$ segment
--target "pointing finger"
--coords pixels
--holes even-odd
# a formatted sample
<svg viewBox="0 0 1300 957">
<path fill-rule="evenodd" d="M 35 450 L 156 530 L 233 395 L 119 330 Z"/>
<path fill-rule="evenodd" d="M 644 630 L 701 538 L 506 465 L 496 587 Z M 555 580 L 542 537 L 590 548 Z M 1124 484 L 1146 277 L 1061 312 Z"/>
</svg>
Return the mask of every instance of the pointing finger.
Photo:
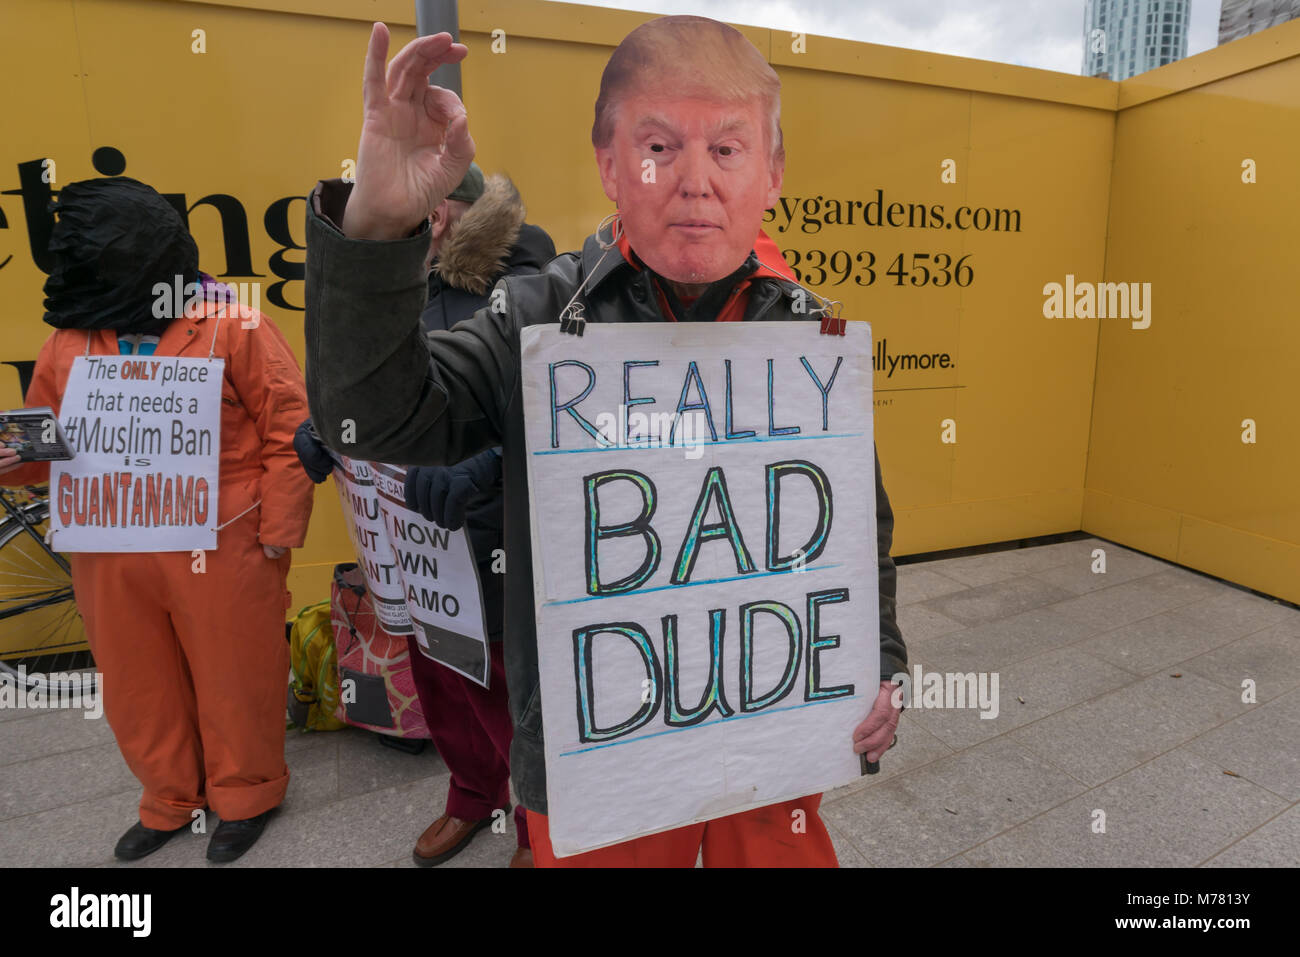
<svg viewBox="0 0 1300 957">
<path fill-rule="evenodd" d="M 368 109 L 377 106 L 387 99 L 387 89 L 385 77 L 385 64 L 389 43 L 389 33 L 385 23 L 377 22 L 373 25 L 371 37 L 368 44 L 363 77 L 363 106 Z"/>
</svg>

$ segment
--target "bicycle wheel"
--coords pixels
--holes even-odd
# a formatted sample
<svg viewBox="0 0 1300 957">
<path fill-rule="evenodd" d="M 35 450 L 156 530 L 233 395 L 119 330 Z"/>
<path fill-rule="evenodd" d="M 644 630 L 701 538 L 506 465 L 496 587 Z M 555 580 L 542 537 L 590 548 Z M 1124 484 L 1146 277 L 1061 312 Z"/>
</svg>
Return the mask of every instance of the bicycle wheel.
<svg viewBox="0 0 1300 957">
<path fill-rule="evenodd" d="M 84 625 L 74 600 L 71 578 L 65 562 L 45 546 L 43 540 L 48 527 L 48 501 L 35 497 L 14 509 L 0 524 L 0 670 L 29 687 L 73 687 L 88 691 L 95 676 L 93 660 L 86 641 Z"/>
</svg>

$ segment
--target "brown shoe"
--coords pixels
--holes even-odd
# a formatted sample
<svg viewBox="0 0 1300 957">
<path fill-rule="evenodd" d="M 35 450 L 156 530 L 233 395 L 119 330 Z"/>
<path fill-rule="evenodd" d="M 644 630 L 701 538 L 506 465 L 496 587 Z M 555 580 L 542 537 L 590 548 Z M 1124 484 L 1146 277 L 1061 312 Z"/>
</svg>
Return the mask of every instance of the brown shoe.
<svg viewBox="0 0 1300 957">
<path fill-rule="evenodd" d="M 415 865 L 423 867 L 436 866 L 450 859 L 466 848 L 476 833 L 492 823 L 491 817 L 476 821 L 467 821 L 444 814 L 429 826 L 418 839 L 412 855 Z"/>
<path fill-rule="evenodd" d="M 519 847 L 515 852 L 509 865 L 510 868 L 534 868 L 533 856 L 532 851 L 528 848 Z"/>
</svg>

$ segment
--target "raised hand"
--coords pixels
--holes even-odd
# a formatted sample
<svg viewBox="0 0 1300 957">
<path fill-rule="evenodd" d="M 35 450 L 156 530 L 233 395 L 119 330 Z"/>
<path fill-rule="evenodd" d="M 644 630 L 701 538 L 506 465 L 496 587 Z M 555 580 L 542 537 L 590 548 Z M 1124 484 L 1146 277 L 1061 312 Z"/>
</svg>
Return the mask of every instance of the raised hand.
<svg viewBox="0 0 1300 957">
<path fill-rule="evenodd" d="M 428 85 L 428 75 L 441 65 L 459 62 L 467 55 L 467 48 L 444 33 L 417 38 L 401 49 L 385 69 L 390 34 L 384 23 L 374 24 L 365 61 L 363 89 L 364 118 L 357 158 L 356 179 L 341 226 L 347 237 L 375 240 L 400 238 L 410 234 L 461 181 L 475 155 L 475 145 L 469 133 L 466 110 L 458 96 L 450 90 Z"/>
</svg>

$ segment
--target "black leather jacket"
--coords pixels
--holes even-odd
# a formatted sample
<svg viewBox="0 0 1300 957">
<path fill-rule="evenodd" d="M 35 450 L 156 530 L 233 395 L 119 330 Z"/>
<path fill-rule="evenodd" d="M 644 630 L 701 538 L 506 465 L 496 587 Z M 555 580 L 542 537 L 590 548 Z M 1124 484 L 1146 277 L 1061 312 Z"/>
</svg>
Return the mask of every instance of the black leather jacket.
<svg viewBox="0 0 1300 957">
<path fill-rule="evenodd" d="M 502 469 L 499 449 L 488 449 L 458 465 L 470 475 L 482 493 L 473 499 L 466 510 L 465 529 L 479 569 L 486 628 L 490 640 L 496 641 L 502 638 L 504 599 L 502 575 L 493 570 L 500 565 L 494 559 L 495 550 L 503 547 L 503 520 Z M 490 290 L 477 294 L 458 288 L 441 278 L 436 270 L 429 273 L 427 302 L 420 316 L 425 332 L 445 331 L 490 304 Z M 499 276 L 536 274 L 555 254 L 554 244 L 543 229 L 524 223 Z"/>
<path fill-rule="evenodd" d="M 558 255 L 540 274 L 502 279 L 505 310 L 483 309 L 451 331 L 425 336 L 419 321 L 427 290 L 422 264 L 428 248 L 427 224 L 410 237 L 389 241 L 349 240 L 339 230 L 350 186 L 335 180 L 319 184 L 308 201 L 306 275 L 306 379 L 312 417 L 325 443 L 355 457 L 429 465 L 454 464 L 495 445 L 503 448 L 506 557 L 505 663 L 515 730 L 510 763 L 515 790 L 526 809 L 547 813 L 526 467 L 519 331 L 523 325 L 556 322 L 575 291 L 589 275 L 584 297 L 588 322 L 664 322 L 647 270 L 637 270 L 612 249 L 596 269 L 603 251 L 594 236 L 587 237 L 581 252 Z M 876 463 L 881 679 L 906 670 L 906 649 L 895 618 L 896 570 L 890 554 L 894 517 Z M 796 313 L 796 283 L 761 277 L 752 282 L 744 320 L 808 320 L 804 299 Z M 355 444 L 341 445 L 342 422 L 355 422 Z"/>
</svg>

